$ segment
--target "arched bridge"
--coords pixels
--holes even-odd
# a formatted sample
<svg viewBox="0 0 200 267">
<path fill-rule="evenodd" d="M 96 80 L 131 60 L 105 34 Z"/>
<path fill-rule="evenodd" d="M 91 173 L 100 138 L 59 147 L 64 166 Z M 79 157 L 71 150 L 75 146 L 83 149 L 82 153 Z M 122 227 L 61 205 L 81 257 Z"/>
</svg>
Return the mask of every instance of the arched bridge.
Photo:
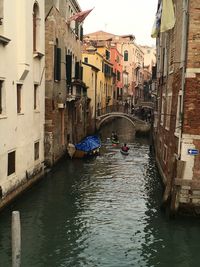
<svg viewBox="0 0 200 267">
<path fill-rule="evenodd" d="M 115 118 L 123 118 L 127 120 L 134 126 L 136 131 L 147 132 L 150 130 L 151 126 L 150 122 L 147 122 L 138 118 L 138 117 L 132 114 L 128 113 L 127 114 L 128 110 L 123 106 L 108 106 L 107 108 L 98 112 L 98 116 L 96 118 L 96 128 L 97 130 L 105 123 Z"/>
</svg>

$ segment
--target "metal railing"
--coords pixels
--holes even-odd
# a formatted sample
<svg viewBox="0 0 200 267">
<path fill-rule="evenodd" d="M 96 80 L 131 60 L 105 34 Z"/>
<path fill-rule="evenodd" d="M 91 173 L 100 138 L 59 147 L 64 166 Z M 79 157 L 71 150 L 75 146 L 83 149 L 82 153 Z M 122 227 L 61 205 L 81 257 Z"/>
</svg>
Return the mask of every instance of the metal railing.
<svg viewBox="0 0 200 267">
<path fill-rule="evenodd" d="M 114 112 L 117 112 L 128 113 L 127 108 L 126 109 L 124 105 L 111 105 L 109 106 L 108 106 L 102 109 L 98 109 L 97 112 L 97 116 L 99 116 Z"/>
</svg>

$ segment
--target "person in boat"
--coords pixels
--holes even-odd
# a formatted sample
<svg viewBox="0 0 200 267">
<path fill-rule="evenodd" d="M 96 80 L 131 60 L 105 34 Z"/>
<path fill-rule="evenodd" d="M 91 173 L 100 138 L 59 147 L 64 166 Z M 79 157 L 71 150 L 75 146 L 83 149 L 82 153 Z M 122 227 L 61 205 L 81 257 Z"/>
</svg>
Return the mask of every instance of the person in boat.
<svg viewBox="0 0 200 267">
<path fill-rule="evenodd" d="M 121 148 L 122 151 L 127 152 L 128 152 L 129 148 L 126 144 L 125 142 L 124 144 Z"/>
<path fill-rule="evenodd" d="M 115 131 L 114 133 L 112 130 L 111 139 L 114 141 L 118 141 L 118 137 Z"/>
</svg>

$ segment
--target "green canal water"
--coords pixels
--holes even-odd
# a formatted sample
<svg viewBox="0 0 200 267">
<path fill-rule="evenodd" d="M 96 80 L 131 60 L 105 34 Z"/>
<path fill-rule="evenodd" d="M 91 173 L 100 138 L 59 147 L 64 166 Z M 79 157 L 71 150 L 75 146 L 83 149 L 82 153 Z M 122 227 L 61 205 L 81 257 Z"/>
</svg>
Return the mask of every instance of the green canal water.
<svg viewBox="0 0 200 267">
<path fill-rule="evenodd" d="M 144 138 L 134 138 L 133 130 L 125 121 L 120 121 L 117 125 L 113 123 L 101 130 L 101 135 L 103 142 L 100 156 L 94 159 L 86 160 L 71 160 L 66 158 L 55 167 L 43 180 L 28 191 L 0 214 L 0 267 L 11 267 L 11 210 L 19 210 L 21 215 L 22 239 L 22 267 L 138 267 L 149 266 L 174 267 L 195 267 L 200 266 L 199 248 L 200 220 L 188 218 L 178 218 L 172 221 L 161 211 L 160 207 L 162 192 L 162 187 L 155 163 L 149 140 Z M 113 129 L 117 130 L 121 142 L 127 142 L 130 148 L 129 156 L 122 156 L 118 147 L 113 147 L 107 139 Z"/>
</svg>

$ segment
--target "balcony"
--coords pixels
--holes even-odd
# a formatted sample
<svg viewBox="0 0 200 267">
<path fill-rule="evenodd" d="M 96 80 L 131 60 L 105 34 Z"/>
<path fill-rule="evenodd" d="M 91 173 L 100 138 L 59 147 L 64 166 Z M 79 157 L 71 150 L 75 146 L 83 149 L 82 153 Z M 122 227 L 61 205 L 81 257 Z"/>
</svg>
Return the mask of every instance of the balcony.
<svg viewBox="0 0 200 267">
<path fill-rule="evenodd" d="M 83 97 L 87 96 L 87 88 L 84 82 L 82 82 L 82 80 L 77 79 L 73 79 L 72 84 L 68 86 L 67 93 L 67 100 L 65 101 L 70 102 L 75 100 L 79 100 L 82 96 Z"/>
</svg>

